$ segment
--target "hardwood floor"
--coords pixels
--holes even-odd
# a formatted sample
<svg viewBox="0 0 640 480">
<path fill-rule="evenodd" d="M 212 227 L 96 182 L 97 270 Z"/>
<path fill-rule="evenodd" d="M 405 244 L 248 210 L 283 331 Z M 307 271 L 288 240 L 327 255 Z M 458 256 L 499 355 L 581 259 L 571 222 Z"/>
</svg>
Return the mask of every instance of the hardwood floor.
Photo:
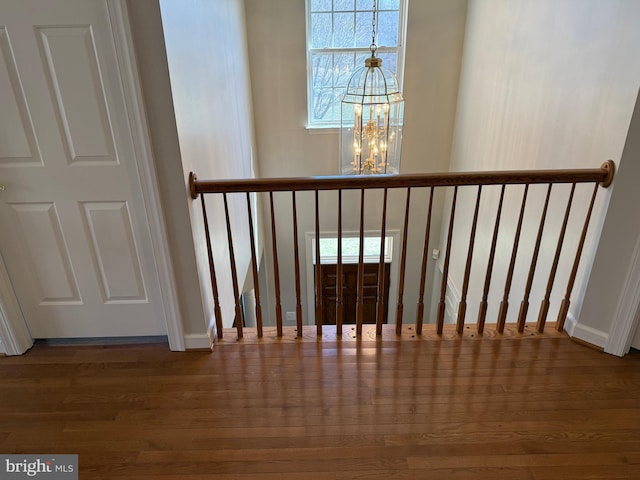
<svg viewBox="0 0 640 480">
<path fill-rule="evenodd" d="M 640 479 L 640 352 L 619 359 L 575 343 L 566 337 L 533 337 L 500 339 L 456 339 L 412 341 L 273 342 L 218 345 L 213 352 L 171 353 L 165 345 L 67 347 L 38 345 L 23 357 L 0 358 L 0 453 L 79 453 L 80 479 L 249 479 L 272 480 L 423 479 L 504 480 Z"/>
</svg>

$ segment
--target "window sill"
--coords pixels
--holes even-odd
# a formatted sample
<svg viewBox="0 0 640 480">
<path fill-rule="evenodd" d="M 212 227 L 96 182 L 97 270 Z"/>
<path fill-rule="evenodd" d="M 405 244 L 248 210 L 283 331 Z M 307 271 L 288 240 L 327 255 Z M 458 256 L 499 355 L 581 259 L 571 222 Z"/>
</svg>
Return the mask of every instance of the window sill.
<svg viewBox="0 0 640 480">
<path fill-rule="evenodd" d="M 313 135 L 320 134 L 338 134 L 340 129 L 339 127 L 335 126 L 336 127 L 322 126 L 309 126 L 305 126 L 308 133 Z"/>
</svg>

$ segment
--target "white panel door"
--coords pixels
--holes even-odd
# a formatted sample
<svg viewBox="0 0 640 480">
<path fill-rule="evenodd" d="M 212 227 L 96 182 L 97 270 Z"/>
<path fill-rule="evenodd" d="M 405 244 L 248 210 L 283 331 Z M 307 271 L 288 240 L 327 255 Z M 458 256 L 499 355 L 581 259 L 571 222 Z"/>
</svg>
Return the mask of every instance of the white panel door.
<svg viewBox="0 0 640 480">
<path fill-rule="evenodd" d="M 166 334 L 158 281 L 144 208 L 107 8 L 104 0 L 1 0 L 0 12 L 0 182 L 5 188 L 0 193 L 0 250 L 33 338 L 93 337 Z"/>
</svg>

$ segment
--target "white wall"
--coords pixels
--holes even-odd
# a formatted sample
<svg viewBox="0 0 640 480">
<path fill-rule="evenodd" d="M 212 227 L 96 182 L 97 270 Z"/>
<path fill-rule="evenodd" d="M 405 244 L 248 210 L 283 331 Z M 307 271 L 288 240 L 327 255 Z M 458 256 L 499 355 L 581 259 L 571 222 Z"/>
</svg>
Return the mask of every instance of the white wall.
<svg viewBox="0 0 640 480">
<path fill-rule="evenodd" d="M 640 137 L 640 96 L 638 96 L 634 114 L 628 133 L 620 167 L 614 181 L 611 199 L 588 285 L 582 311 L 579 320 L 578 333 L 591 336 L 589 341 L 603 347 L 613 326 L 614 314 L 622 297 L 629 269 L 638 265 L 631 265 L 637 243 L 640 239 L 640 216 L 637 212 L 637 208 L 640 203 Z"/>
<path fill-rule="evenodd" d="M 623 0 L 518 0 L 473 0 L 469 5 L 451 167 L 453 171 L 572 168 L 596 168 L 607 159 L 620 160 L 640 79 L 638 48 L 640 44 L 640 3 Z M 467 315 L 476 315 L 483 283 L 499 188 L 485 188 L 471 278 Z M 523 236 L 511 296 L 510 320 L 515 320 L 526 280 L 545 189 L 541 185 L 530 192 Z M 558 188 L 554 194 L 543 243 L 537 274 L 528 318 L 535 321 L 544 291 L 568 192 L 567 188 Z M 562 257 L 570 262 L 559 269 L 551 301 L 550 320 L 554 320 L 564 291 L 592 186 L 582 186 L 577 190 Z M 460 290 L 466 260 L 468 237 L 476 194 L 474 189 L 461 191 L 455 226 L 460 240 L 454 243 L 450 279 Z M 519 186 L 506 199 L 503 228 L 499 241 L 492 292 L 501 298 L 522 190 Z M 594 238 L 601 226 L 610 191 L 600 190 L 569 314 L 579 317 L 587 274 L 593 259 Z M 494 297 L 489 309 L 488 322 L 496 318 L 499 298 Z"/>
<path fill-rule="evenodd" d="M 305 12 L 304 0 L 245 0 L 257 146 L 261 177 L 333 175 L 338 173 L 338 134 L 311 132 L 305 128 L 307 118 Z M 443 171 L 448 169 L 465 24 L 466 0 L 443 0 L 431 1 L 413 0 L 409 2 L 407 44 L 404 85 L 405 107 L 405 125 L 402 152 L 402 169 L 403 173 Z M 291 210 L 290 196 L 276 196 L 277 228 L 283 295 L 283 311 L 293 311 L 295 307 Z M 421 255 L 427 197 L 425 192 L 413 191 L 405 309 L 407 315 L 415 313 L 415 292 L 419 279 L 419 268 L 414 267 Z M 321 197 L 321 231 L 336 231 L 337 200 L 324 193 Z M 298 203 L 301 239 L 307 231 L 313 231 L 313 197 L 304 193 Z M 344 201 L 344 230 L 358 231 L 359 196 L 347 196 Z M 390 195 L 388 228 L 401 230 L 404 210 L 404 194 Z M 365 222 L 367 230 L 380 230 L 380 215 L 373 210 L 381 204 L 380 196 L 371 194 Z M 434 209 L 434 239 L 438 239 L 440 207 Z M 306 265 L 302 265 L 303 292 L 305 291 Z M 269 222 L 268 211 L 265 207 L 265 224 Z"/>
<path fill-rule="evenodd" d="M 194 244 L 192 236 L 187 197 L 171 91 L 159 4 L 159 0 L 134 0 L 128 2 L 128 7 L 140 78 L 145 104 L 150 135 L 161 195 L 162 206 L 165 216 L 184 329 L 186 335 L 205 334 L 206 326 L 198 279 Z"/>
<path fill-rule="evenodd" d="M 252 146 L 253 142 L 251 100 L 245 31 L 244 8 L 242 0 L 161 0 L 160 4 L 182 164 L 184 182 L 189 171 L 195 171 L 200 178 L 239 178 L 252 176 Z M 222 198 L 209 196 L 207 203 L 220 297 L 225 327 L 233 323 L 234 305 Z M 200 200 L 190 201 L 185 188 L 182 201 L 188 201 L 202 297 L 206 317 L 211 327 L 213 320 L 213 304 Z M 250 259 L 245 197 L 231 195 L 229 199 L 240 288 L 242 288 Z"/>
</svg>

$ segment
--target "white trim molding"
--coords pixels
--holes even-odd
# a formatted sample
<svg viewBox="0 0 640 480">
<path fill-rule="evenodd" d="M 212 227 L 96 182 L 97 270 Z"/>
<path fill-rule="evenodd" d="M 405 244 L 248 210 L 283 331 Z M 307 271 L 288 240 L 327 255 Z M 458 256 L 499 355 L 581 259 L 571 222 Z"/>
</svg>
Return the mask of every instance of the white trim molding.
<svg viewBox="0 0 640 480">
<path fill-rule="evenodd" d="M 578 323 L 571 313 L 568 313 L 564 329 L 570 337 L 574 337 L 585 342 L 604 349 L 606 342 L 607 344 L 608 337 L 607 333 L 601 331 Z"/>
<path fill-rule="evenodd" d="M 26 352 L 34 343 L 21 310 L 2 257 L 0 257 L 0 341 L 3 346 L 3 353 L 7 355 L 20 355 Z"/>
<path fill-rule="evenodd" d="M 212 349 L 213 344 L 208 334 L 184 334 L 185 350 L 205 350 Z"/>
<path fill-rule="evenodd" d="M 185 351 L 186 346 L 176 284 L 171 257 L 165 220 L 161 205 L 161 200 L 144 104 L 126 4 L 126 0 L 105 0 L 109 14 L 120 75 L 135 153 L 135 162 L 142 191 L 144 206 L 150 231 L 152 250 L 160 286 L 164 316 L 170 348 L 175 351 Z"/>
<path fill-rule="evenodd" d="M 620 295 L 613 319 L 612 327 L 606 343 L 604 347 L 605 352 L 618 356 L 623 356 L 628 353 L 640 318 L 640 235 L 637 239 L 634 250 L 624 284 L 624 288 Z"/>
</svg>

